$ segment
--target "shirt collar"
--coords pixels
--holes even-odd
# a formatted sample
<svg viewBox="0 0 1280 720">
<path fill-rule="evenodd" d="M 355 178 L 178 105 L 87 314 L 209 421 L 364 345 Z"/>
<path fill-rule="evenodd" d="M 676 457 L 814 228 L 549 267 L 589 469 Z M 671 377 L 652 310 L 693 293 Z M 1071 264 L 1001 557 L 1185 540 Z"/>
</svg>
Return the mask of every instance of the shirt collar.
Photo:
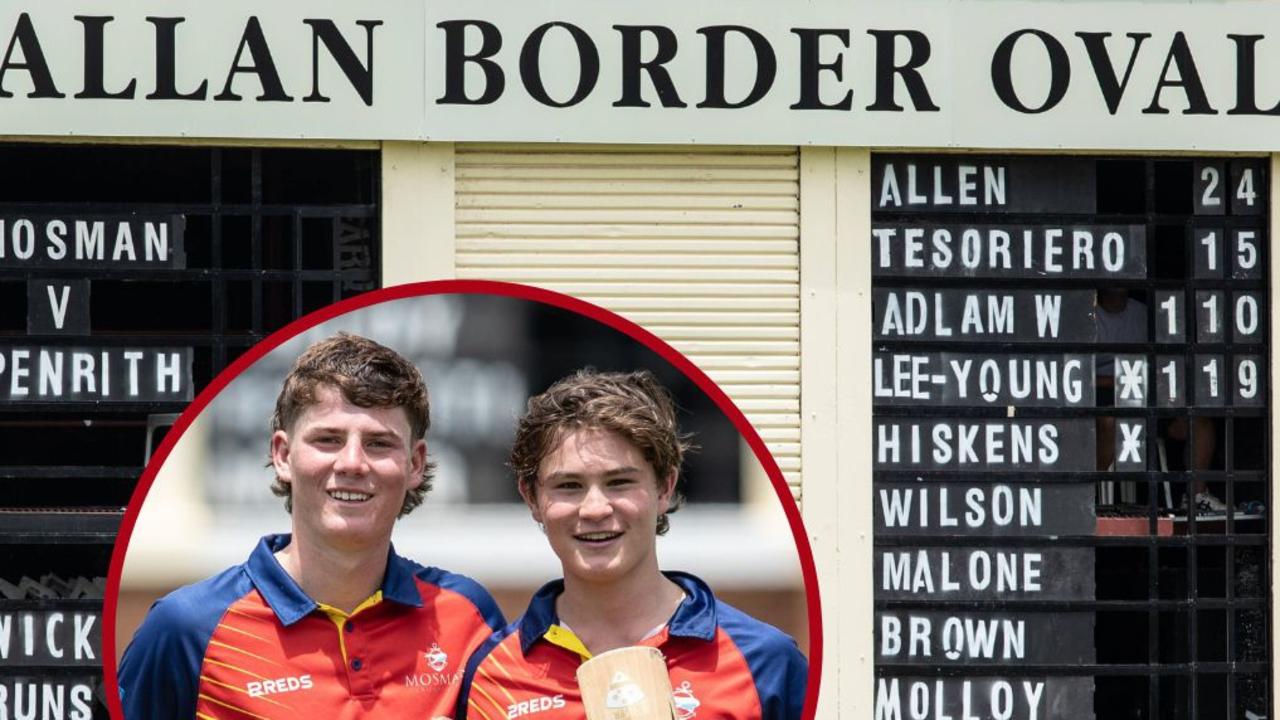
<svg viewBox="0 0 1280 720">
<path fill-rule="evenodd" d="M 265 535 L 255 548 L 245 566 L 250 579 L 284 626 L 291 625 L 318 608 L 318 604 L 303 591 L 279 563 L 274 554 L 288 545 L 291 540 L 291 534 Z M 393 546 L 388 550 L 388 557 L 381 590 L 383 598 L 408 606 L 421 607 L 423 602 L 415 582 L 411 563 L 395 553 Z"/>
<path fill-rule="evenodd" d="M 690 574 L 679 572 L 663 572 L 664 576 L 678 585 L 684 592 L 686 596 L 668 622 L 668 635 L 710 641 L 714 639 L 717 627 L 716 600 L 709 587 L 700 579 Z M 552 625 L 559 624 L 555 609 L 556 598 L 564 591 L 564 581 L 560 579 L 546 584 L 535 593 L 527 610 L 519 622 L 522 652 L 527 654 L 535 643 L 544 637 Z"/>
</svg>

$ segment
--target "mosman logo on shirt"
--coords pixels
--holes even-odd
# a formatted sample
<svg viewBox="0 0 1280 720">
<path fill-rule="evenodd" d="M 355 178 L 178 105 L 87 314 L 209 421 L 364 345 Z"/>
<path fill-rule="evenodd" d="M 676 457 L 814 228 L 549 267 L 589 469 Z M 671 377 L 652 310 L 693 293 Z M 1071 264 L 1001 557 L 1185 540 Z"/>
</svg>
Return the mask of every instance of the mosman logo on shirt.
<svg viewBox="0 0 1280 720">
<path fill-rule="evenodd" d="M 406 687 L 425 690 L 445 687 L 458 684 L 462 678 L 463 669 L 448 671 L 449 659 L 448 655 L 439 647 L 438 643 L 432 642 L 430 650 L 423 652 L 423 658 L 431 672 L 424 672 L 406 675 L 404 679 Z"/>
</svg>

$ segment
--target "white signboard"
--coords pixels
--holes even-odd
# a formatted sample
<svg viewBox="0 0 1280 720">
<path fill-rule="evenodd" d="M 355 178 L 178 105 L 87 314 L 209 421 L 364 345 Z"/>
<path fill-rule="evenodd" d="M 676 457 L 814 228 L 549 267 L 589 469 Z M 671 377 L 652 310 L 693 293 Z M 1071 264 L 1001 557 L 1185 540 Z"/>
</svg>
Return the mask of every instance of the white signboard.
<svg viewBox="0 0 1280 720">
<path fill-rule="evenodd" d="M 6 3 L 0 11 L 0 41 L 5 49 L 0 66 L 0 130 L 6 134 L 185 137 L 315 138 L 410 138 L 422 134 L 422 4 L 407 2 L 360 4 L 323 0 L 270 3 L 142 0 L 125 4 L 56 0 Z"/>
<path fill-rule="evenodd" d="M 0 68 L 0 131 L 10 134 L 533 141 L 796 144 L 915 147 L 1275 150 L 1280 131 L 1280 7 L 1267 3 L 814 0 L 810 2 L 738 0 L 732 3 L 603 0 L 379 2 L 140 2 L 108 7 L 77 0 L 6 4 L 0 15 L 0 39 L 7 47 Z"/>
</svg>

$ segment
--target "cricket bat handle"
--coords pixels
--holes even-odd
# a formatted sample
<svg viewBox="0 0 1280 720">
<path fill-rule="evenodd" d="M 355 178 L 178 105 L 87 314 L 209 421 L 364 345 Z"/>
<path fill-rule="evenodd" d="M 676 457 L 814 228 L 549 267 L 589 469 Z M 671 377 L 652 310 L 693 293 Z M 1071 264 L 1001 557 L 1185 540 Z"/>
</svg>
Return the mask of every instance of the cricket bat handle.
<svg viewBox="0 0 1280 720">
<path fill-rule="evenodd" d="M 593 657 L 578 667 L 577 676 L 587 720 L 672 720 L 675 716 L 672 688 L 665 659 L 657 647 L 635 646 L 612 650 Z"/>
</svg>

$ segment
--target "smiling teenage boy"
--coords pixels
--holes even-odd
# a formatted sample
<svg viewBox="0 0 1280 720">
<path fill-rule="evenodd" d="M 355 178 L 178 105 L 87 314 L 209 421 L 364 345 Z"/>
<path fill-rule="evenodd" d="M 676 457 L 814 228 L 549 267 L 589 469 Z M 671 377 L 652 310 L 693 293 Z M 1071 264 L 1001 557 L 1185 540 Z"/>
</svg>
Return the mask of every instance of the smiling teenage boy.
<svg viewBox="0 0 1280 720">
<path fill-rule="evenodd" d="M 647 645 L 659 648 L 666 659 L 680 720 L 698 717 L 792 720 L 801 716 L 808 664 L 790 637 L 717 599 L 703 581 L 689 574 L 659 570 L 655 538 L 668 530 L 668 515 L 681 504 L 676 480 L 688 441 L 679 434 L 672 397 L 649 372 L 605 373 L 585 370 L 564 379 L 531 400 L 517 430 L 511 461 L 521 494 L 562 565 L 564 577 L 537 591 L 524 615 L 488 641 L 468 663 L 456 717 L 474 720 L 510 720 L 535 713 L 537 720 L 581 719 L 584 712 L 575 676 L 579 664 L 594 655 L 620 647 Z"/>
<path fill-rule="evenodd" d="M 277 477 L 271 491 L 282 497 L 291 516 L 292 534 L 264 536 L 245 563 L 165 596 L 154 605 L 121 660 L 118 679 L 125 716 L 131 720 L 182 718 L 311 718 L 426 717 L 448 713 L 457 700 L 464 660 L 504 621 L 490 595 L 472 580 L 400 558 L 390 546 L 394 521 L 421 504 L 432 480 L 424 436 L 430 423 L 427 390 L 418 370 L 399 354 L 368 339 L 342 333 L 311 346 L 297 360 L 283 384 L 271 421 L 270 460 Z"/>
</svg>

